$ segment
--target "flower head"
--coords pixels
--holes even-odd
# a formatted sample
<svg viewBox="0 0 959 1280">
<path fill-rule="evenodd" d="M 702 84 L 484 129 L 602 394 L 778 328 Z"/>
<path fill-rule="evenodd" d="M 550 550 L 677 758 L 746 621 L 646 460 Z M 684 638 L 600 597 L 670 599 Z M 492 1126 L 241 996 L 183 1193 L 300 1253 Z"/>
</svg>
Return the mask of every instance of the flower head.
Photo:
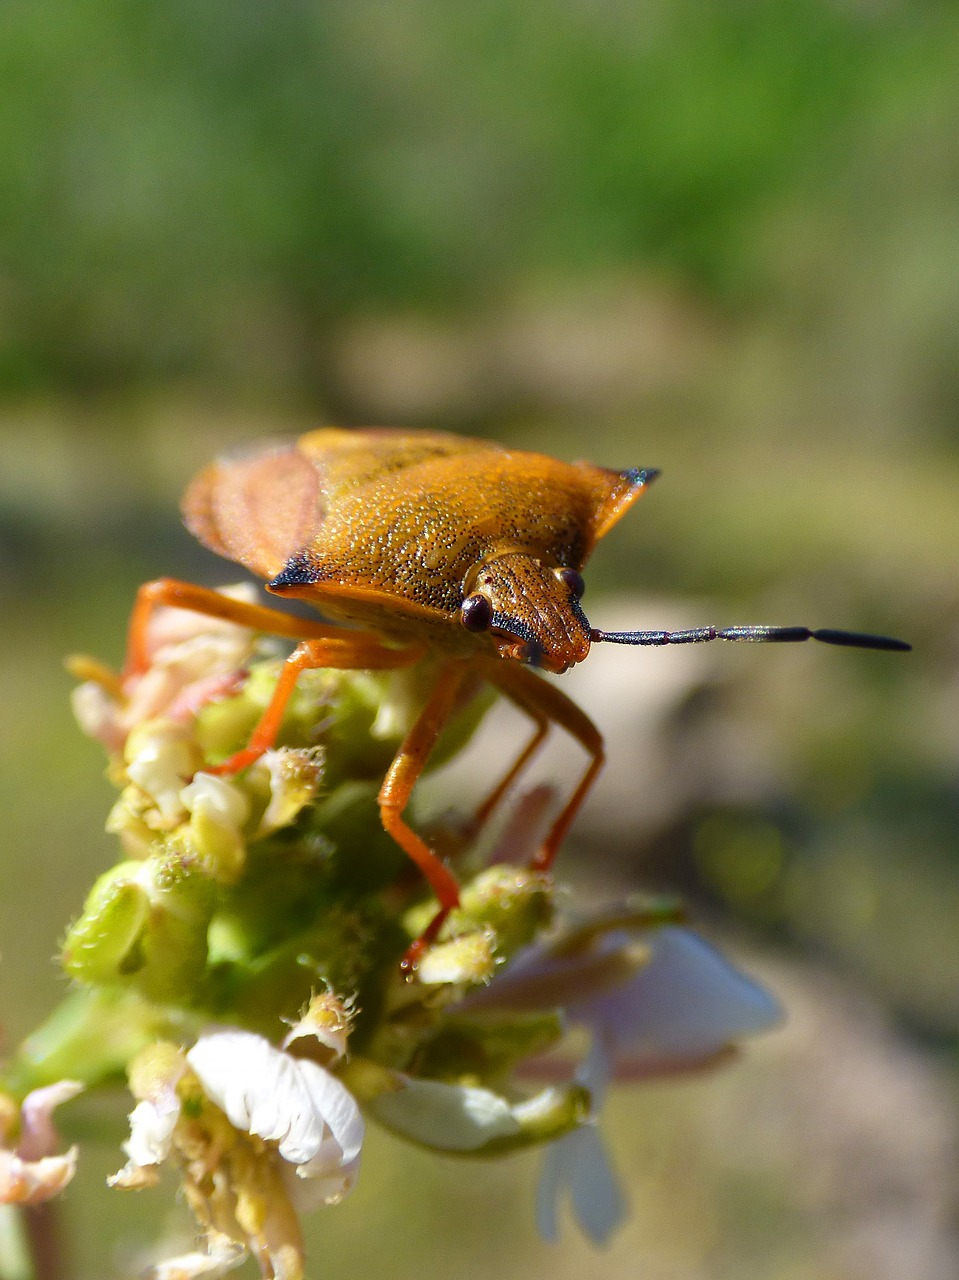
<svg viewBox="0 0 959 1280">
<path fill-rule="evenodd" d="M 71 660 L 75 672 L 88 677 L 73 693 L 73 709 L 82 729 L 115 754 L 121 752 L 132 729 L 143 723 L 163 719 L 176 723 L 188 723 L 205 704 L 236 691 L 255 652 L 256 634 L 234 623 L 175 608 L 156 609 L 150 620 L 147 645 L 151 663 L 145 672 L 120 679 L 86 658 Z M 256 590 L 248 583 L 221 589 L 223 595 L 236 600 L 256 600 Z"/>
<path fill-rule="evenodd" d="M 558 1235 L 558 1204 L 567 1193 L 583 1231 L 599 1244 L 606 1243 L 625 1215 L 625 1202 L 596 1126 L 610 1081 L 659 1077 L 697 1069 L 721 1059 L 741 1037 L 771 1028 L 782 1018 L 781 1007 L 767 991 L 736 969 L 715 949 L 690 930 L 661 922 L 647 909 L 616 908 L 558 932 L 551 940 L 530 946 L 490 987 L 465 999 L 469 1010 L 524 1009 L 561 1004 L 569 1024 L 587 1029 L 591 1035 L 590 1050 L 575 1072 L 590 1094 L 592 1124 L 562 1137 L 547 1152 L 537 1198 L 537 1216 L 543 1238 L 554 1241 Z"/>
<path fill-rule="evenodd" d="M 263 1275 L 295 1280 L 304 1273 L 303 1248 L 296 1211 L 338 1202 L 356 1183 L 364 1126 L 356 1103 L 342 1083 L 317 1063 L 293 1058 L 253 1033 L 223 1028 L 203 1034 L 186 1053 L 171 1044 L 151 1046 L 131 1068 L 131 1089 L 140 1100 L 131 1115 L 131 1136 L 125 1145 L 129 1163 L 110 1181 L 123 1190 L 154 1184 L 160 1164 L 171 1158 L 180 1168 L 185 1195 L 205 1236 L 206 1251 L 163 1264 L 156 1276 L 220 1274 L 250 1253 L 259 1259 Z"/>
<path fill-rule="evenodd" d="M 0 1157 L 0 1190 L 26 1204 L 52 1194 L 72 1176 L 76 1151 L 57 1156 L 46 1115 L 77 1086 L 60 1085 L 48 1096 L 28 1089 L 72 1070 L 91 1087 L 126 1069 L 134 1100 L 124 1166 L 110 1181 L 121 1190 L 155 1186 L 162 1166 L 174 1167 L 201 1233 L 202 1247 L 154 1267 L 154 1280 L 223 1275 L 253 1255 L 264 1277 L 300 1280 L 305 1266 L 298 1214 L 341 1201 L 358 1179 L 365 1117 L 405 1141 L 438 1153 L 489 1159 L 536 1145 L 547 1148 L 537 1210 L 544 1236 L 557 1237 L 559 1204 L 567 1194 L 585 1232 L 602 1243 L 621 1221 L 626 1205 L 602 1143 L 598 1121 L 609 1084 L 717 1062 L 741 1036 L 762 1029 L 779 1015 L 774 1002 L 660 905 L 631 905 L 579 919 L 562 919 L 563 896 L 536 862 L 536 832 L 555 796 L 544 786 L 519 799 L 490 863 L 479 869 L 470 830 L 437 823 L 426 835 L 454 866 L 461 895 L 435 940 L 429 930 L 437 905 L 383 825 L 376 795 L 422 701 L 421 672 L 310 671 L 301 673 L 278 730 L 277 746 L 243 770 L 218 772 L 219 764 L 242 750 L 273 696 L 283 660 L 245 627 L 162 607 L 152 616 L 145 671 L 115 676 L 90 659 L 74 665 L 90 678 L 76 698 L 80 724 L 106 747 L 119 796 L 107 826 L 122 842 L 122 858 L 99 877 L 63 941 L 62 963 L 76 988 L 48 1024 L 25 1045 L 8 1078 L 26 1098 L 20 1120 L 11 1099 Z M 459 749 L 484 708 L 478 703 L 444 734 L 444 751 Z M 430 936 L 412 981 L 399 964 L 414 939 Z M 590 1045 L 571 1048 L 570 1028 Z M 430 825 L 413 811 L 417 831 Z"/>
<path fill-rule="evenodd" d="M 79 1095 L 84 1086 L 78 1081 L 62 1080 L 55 1084 L 34 1090 L 26 1096 L 19 1108 L 11 1097 L 0 1093 L 0 1185 L 0 1204 L 36 1205 L 58 1194 L 74 1177 L 78 1153 L 76 1145 L 63 1154 L 55 1154 L 59 1143 L 52 1119 L 53 1109 Z"/>
</svg>

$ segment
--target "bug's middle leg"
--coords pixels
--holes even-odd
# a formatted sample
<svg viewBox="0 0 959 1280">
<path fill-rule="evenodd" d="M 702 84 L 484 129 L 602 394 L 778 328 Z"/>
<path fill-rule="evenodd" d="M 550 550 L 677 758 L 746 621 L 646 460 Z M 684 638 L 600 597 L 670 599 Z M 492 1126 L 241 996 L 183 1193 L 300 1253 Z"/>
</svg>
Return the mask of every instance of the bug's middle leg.
<svg viewBox="0 0 959 1280">
<path fill-rule="evenodd" d="M 455 709 L 458 697 L 470 673 L 465 662 L 451 662 L 441 668 L 427 702 L 400 747 L 384 779 L 378 798 L 383 826 L 422 872 L 440 903 L 439 910 L 424 932 L 409 948 L 401 965 L 406 972 L 413 970 L 426 947 L 435 939 L 448 915 L 459 904 L 459 884 L 447 867 L 425 842 L 402 818 L 411 794 L 442 731 Z"/>
</svg>

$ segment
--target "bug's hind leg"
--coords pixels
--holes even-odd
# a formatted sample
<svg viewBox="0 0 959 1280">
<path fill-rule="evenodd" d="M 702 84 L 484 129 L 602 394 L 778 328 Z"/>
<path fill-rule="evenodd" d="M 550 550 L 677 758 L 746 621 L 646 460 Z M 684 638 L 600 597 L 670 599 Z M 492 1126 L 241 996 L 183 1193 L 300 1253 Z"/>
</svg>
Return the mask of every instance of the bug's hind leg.
<svg viewBox="0 0 959 1280">
<path fill-rule="evenodd" d="M 503 777 L 477 808 L 471 821 L 469 829 L 473 838 L 479 833 L 516 779 L 536 753 L 547 735 L 551 722 L 549 717 L 537 708 L 530 706 L 523 706 L 519 708 L 533 719 L 536 727 L 532 736 Z"/>
<path fill-rule="evenodd" d="M 484 665 L 484 674 L 507 698 L 542 724 L 556 723 L 574 738 L 590 756 L 588 765 L 571 795 L 556 818 L 539 851 L 530 864 L 533 870 L 549 871 L 570 826 L 606 760 L 602 735 L 587 715 L 565 694 L 529 669 L 514 663 L 498 662 Z"/>
<path fill-rule="evenodd" d="M 139 590 L 129 626 L 125 677 L 140 675 L 150 666 L 149 625 L 155 609 L 165 606 L 184 609 L 206 616 L 220 619 L 255 630 L 301 641 L 283 666 L 271 699 L 245 747 L 218 765 L 205 767 L 206 772 L 230 776 L 251 764 L 276 744 L 287 704 L 301 672 L 318 668 L 357 670 L 394 670 L 412 665 L 422 657 L 422 648 L 390 649 L 371 633 L 351 630 L 292 615 L 268 606 L 239 600 L 205 587 L 173 579 L 161 579 L 144 584 Z"/>
<path fill-rule="evenodd" d="M 378 798 L 383 826 L 421 871 L 439 901 L 439 909 L 421 936 L 412 943 L 400 964 L 404 972 L 412 973 L 426 948 L 434 941 L 449 914 L 459 903 L 459 883 L 443 862 L 402 818 L 411 795 L 440 734 L 456 707 L 458 697 L 470 673 L 465 663 L 455 661 L 441 668 L 427 702 L 400 747 L 385 777 Z"/>
<path fill-rule="evenodd" d="M 205 616 L 225 620 L 252 630 L 296 640 L 339 639 L 360 639 L 376 642 L 376 637 L 369 633 L 351 631 L 315 620 L 300 617 L 270 606 L 237 599 L 216 590 L 172 578 L 163 578 L 144 583 L 138 590 L 128 629 L 126 661 L 124 675 L 140 675 L 150 666 L 149 625 L 154 612 L 161 607 L 179 608 Z"/>
</svg>

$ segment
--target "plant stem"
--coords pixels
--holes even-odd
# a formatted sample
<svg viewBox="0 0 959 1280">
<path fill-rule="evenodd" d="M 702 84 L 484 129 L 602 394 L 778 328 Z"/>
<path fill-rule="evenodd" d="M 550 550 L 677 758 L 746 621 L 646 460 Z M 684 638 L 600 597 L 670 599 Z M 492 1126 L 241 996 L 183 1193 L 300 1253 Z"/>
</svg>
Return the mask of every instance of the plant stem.
<svg viewBox="0 0 959 1280">
<path fill-rule="evenodd" d="M 53 1199 L 44 1203 L 23 1209 L 23 1222 L 32 1269 L 32 1280 L 70 1280 L 72 1273 L 66 1259 L 64 1226 L 62 1216 L 62 1206 Z"/>
</svg>

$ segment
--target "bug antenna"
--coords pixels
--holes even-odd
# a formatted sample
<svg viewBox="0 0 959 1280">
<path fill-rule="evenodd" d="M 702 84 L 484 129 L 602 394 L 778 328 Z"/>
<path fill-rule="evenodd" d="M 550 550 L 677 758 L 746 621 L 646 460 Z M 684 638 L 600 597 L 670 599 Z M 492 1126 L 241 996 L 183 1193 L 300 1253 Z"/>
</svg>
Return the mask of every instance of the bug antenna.
<svg viewBox="0 0 959 1280">
<path fill-rule="evenodd" d="M 703 643 L 715 640 L 780 643 L 813 640 L 838 646 L 901 652 L 910 651 L 912 647 L 909 643 L 891 637 L 829 629 L 812 629 L 801 626 L 779 626 L 751 625 L 723 628 L 705 627 L 674 631 L 658 630 L 619 632 L 607 632 L 597 629 L 591 631 L 591 641 L 640 646 L 656 646 Z"/>
</svg>

